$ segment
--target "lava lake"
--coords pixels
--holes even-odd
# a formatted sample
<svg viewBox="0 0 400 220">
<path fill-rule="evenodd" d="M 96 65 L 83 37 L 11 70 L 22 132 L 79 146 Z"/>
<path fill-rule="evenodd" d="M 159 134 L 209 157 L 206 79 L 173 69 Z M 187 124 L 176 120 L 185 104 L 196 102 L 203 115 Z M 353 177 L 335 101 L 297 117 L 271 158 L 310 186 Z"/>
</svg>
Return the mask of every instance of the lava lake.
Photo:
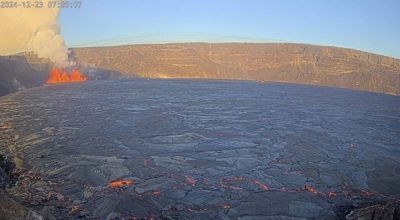
<svg viewBox="0 0 400 220">
<path fill-rule="evenodd" d="M 6 189 L 7 195 L 25 206 L 21 212 L 32 210 L 40 215 L 59 219 L 84 218 L 116 219 L 120 218 L 191 219 L 341 219 L 353 208 L 380 201 L 394 201 L 400 199 L 400 97 L 373 93 L 314 86 L 236 81 L 187 80 L 137 80 L 125 81 L 89 81 L 83 84 L 47 85 L 0 97 L 0 141 L 3 151 L 15 157 L 15 163 L 22 173 L 16 187 Z M 0 200 L 4 205 L 9 201 Z"/>
</svg>

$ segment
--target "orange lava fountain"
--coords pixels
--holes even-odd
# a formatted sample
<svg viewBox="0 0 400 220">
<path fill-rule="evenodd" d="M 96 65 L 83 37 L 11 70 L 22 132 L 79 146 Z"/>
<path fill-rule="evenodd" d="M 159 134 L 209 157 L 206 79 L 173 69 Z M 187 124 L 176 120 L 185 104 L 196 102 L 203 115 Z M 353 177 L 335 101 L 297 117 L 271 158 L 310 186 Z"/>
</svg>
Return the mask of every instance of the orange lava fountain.
<svg viewBox="0 0 400 220">
<path fill-rule="evenodd" d="M 53 67 L 46 82 L 47 83 L 49 84 L 62 83 L 80 82 L 88 80 L 87 79 L 87 77 L 86 77 L 80 73 L 77 69 L 73 69 L 69 75 L 66 71 L 62 71 L 62 70 L 55 67 Z"/>
</svg>

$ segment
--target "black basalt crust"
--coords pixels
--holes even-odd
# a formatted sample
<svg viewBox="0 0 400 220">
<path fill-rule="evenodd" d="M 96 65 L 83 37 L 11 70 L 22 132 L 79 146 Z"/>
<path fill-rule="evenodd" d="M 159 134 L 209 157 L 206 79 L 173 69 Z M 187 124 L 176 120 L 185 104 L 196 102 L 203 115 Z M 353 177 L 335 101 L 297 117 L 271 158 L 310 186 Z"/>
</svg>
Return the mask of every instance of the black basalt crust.
<svg viewBox="0 0 400 220">
<path fill-rule="evenodd" d="M 344 219 L 351 211 L 380 204 L 395 203 L 400 197 L 399 173 L 400 143 L 400 97 L 373 93 L 323 87 L 272 83 L 196 80 L 138 80 L 127 81 L 90 81 L 83 83 L 44 86 L 0 97 L 0 148 L 11 152 L 21 173 L 16 185 L 0 191 L 0 216 L 16 216 L 20 219 L 132 219 L 184 219 L 295 220 Z M 13 183 L 13 166 L 10 158 L 3 156 L 1 161 L 5 186 Z M 376 213 L 399 209 L 368 208 L 367 213 Z"/>
<path fill-rule="evenodd" d="M 5 154 L 0 152 L 0 188 L 10 187 L 14 186 L 18 179 L 19 175 L 19 174 L 13 161 L 12 158 Z"/>
</svg>

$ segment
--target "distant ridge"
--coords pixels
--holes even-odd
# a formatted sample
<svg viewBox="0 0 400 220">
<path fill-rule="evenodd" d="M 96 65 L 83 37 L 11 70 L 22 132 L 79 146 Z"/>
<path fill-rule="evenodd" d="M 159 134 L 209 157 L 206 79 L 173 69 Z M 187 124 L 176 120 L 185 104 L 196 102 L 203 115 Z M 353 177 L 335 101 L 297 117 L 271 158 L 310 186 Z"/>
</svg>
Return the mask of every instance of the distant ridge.
<svg viewBox="0 0 400 220">
<path fill-rule="evenodd" d="M 329 86 L 384 93 L 395 95 L 400 95 L 400 59 L 365 52 L 357 50 L 336 47 L 286 43 L 171 43 L 167 44 L 147 44 L 100 47 L 73 48 L 71 55 L 75 57 L 80 69 L 92 79 L 130 78 L 135 75 L 147 78 L 191 78 L 253 80 L 263 82 L 271 81 Z M 45 81 L 52 65 L 47 59 L 38 59 L 33 53 L 22 53 L 11 56 L 0 56 L 0 96 L 30 87 L 42 85 Z"/>
<path fill-rule="evenodd" d="M 169 43 L 167 44 L 144 44 L 101 47 L 73 48 L 73 53 L 79 64 L 85 66 L 89 65 L 120 72 L 124 74 L 132 74 L 150 78 L 197 78 L 220 79 L 238 79 L 264 81 L 273 81 L 330 86 L 385 93 L 396 95 L 400 95 L 400 59 L 369 53 L 357 50 L 328 46 L 320 46 L 303 44 L 283 43 Z"/>
</svg>

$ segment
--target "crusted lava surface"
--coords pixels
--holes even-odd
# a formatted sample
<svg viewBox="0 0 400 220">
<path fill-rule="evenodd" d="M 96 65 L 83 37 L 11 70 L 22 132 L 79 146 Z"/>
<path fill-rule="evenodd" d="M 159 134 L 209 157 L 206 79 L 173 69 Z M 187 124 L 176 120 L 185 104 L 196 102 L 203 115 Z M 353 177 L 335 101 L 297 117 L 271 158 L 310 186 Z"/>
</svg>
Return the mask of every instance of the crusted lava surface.
<svg viewBox="0 0 400 220">
<path fill-rule="evenodd" d="M 0 203 L 13 204 L 21 219 L 27 216 L 63 219 L 83 218 L 98 219 L 261 219 L 341 219 L 353 209 L 398 200 L 400 196 L 400 97 L 332 88 L 281 84 L 227 81 L 155 80 L 136 80 L 132 81 L 90 81 L 84 84 L 48 85 L 0 97 L 0 147 L 14 158 L 21 175 L 15 187 L 6 188 Z"/>
</svg>

